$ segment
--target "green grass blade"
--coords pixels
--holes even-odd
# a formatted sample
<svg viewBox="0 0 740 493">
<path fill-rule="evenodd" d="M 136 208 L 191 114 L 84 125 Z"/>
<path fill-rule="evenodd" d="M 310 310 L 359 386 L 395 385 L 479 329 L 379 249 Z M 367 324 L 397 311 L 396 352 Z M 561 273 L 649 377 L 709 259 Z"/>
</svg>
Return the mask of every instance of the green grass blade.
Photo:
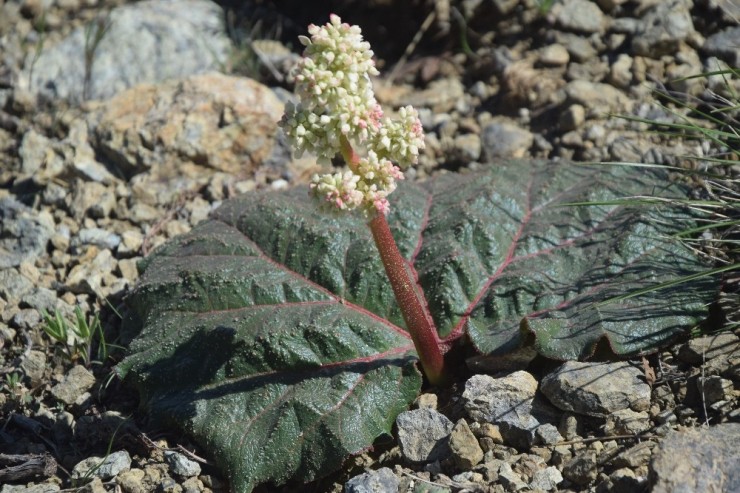
<svg viewBox="0 0 740 493">
<path fill-rule="evenodd" d="M 76 333 L 81 339 L 85 343 L 89 342 L 91 338 L 91 331 L 87 321 L 80 307 L 78 305 L 75 309 L 75 313 L 77 324 L 74 329 Z"/>
<path fill-rule="evenodd" d="M 648 293 L 657 291 L 702 278 L 711 277 L 717 274 L 729 271 L 740 269 L 740 264 L 729 265 L 686 276 L 676 278 L 676 279 L 645 288 L 633 291 L 624 295 L 613 297 L 598 303 L 597 307 L 612 303 L 618 302 L 639 296 Z"/>
<path fill-rule="evenodd" d="M 732 226 L 736 225 L 740 225 L 740 220 L 729 220 L 725 221 L 713 222 L 709 224 L 693 228 L 687 229 L 673 235 L 674 238 L 681 238 L 689 236 L 709 230 L 723 228 Z"/>
<path fill-rule="evenodd" d="M 558 207 L 584 206 L 627 206 L 650 205 L 683 205 L 693 207 L 724 207 L 727 203 L 720 201 L 671 198 L 637 196 L 639 197 L 630 197 L 619 199 L 600 201 L 569 202 L 555 205 Z"/>
</svg>

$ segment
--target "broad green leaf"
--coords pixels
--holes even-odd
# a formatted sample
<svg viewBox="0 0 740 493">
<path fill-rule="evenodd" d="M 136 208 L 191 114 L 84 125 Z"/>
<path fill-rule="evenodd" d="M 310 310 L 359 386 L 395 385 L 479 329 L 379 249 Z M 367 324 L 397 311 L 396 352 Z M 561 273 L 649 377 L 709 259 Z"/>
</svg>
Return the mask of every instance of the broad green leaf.
<svg viewBox="0 0 740 493">
<path fill-rule="evenodd" d="M 145 271 L 129 301 L 132 309 L 127 328 L 138 333 L 118 371 L 133 378 L 151 415 L 184 430 L 211 453 L 230 478 L 235 491 L 249 491 L 258 484 L 313 480 L 339 467 L 345 458 L 368 448 L 379 435 L 389 433 L 396 416 L 416 397 L 421 385 L 415 354 L 370 234 L 362 217 L 321 214 L 304 188 L 286 192 L 250 194 L 224 203 L 211 219 L 159 249 L 145 261 Z M 536 349 L 546 356 L 563 359 L 587 358 L 603 338 L 619 356 L 648 352 L 696 323 L 705 313 L 705 303 L 712 297 L 711 280 L 699 277 L 689 284 L 672 285 L 666 281 L 695 274 L 704 268 L 687 248 L 669 236 L 694 225 L 690 215 L 667 203 L 649 204 L 628 197 L 686 198 L 684 192 L 655 170 L 626 167 L 602 167 L 522 161 L 502 163 L 480 173 L 445 175 L 421 184 L 404 184 L 394 193 L 389 221 L 401 251 L 415 269 L 441 336 L 450 342 L 466 335 L 481 353 L 504 353 L 523 345 L 532 333 Z M 627 295 L 654 285 L 665 288 L 632 296 Z"/>
</svg>

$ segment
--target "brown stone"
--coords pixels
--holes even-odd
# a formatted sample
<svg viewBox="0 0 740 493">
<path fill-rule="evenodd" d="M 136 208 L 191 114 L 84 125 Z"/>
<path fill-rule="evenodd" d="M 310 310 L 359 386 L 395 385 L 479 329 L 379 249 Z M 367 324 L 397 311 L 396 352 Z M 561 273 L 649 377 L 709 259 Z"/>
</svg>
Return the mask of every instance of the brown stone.
<svg viewBox="0 0 740 493">
<path fill-rule="evenodd" d="M 250 79 L 210 73 L 155 85 L 149 84 L 138 85 L 117 95 L 92 114 L 89 121 L 99 151 L 106 155 L 127 175 L 149 170 L 163 178 L 182 176 L 195 178 L 218 171 L 242 175 L 251 173 L 271 155 L 284 105 L 268 87 Z"/>
<path fill-rule="evenodd" d="M 469 470 L 480 462 L 483 458 L 484 454 L 477 440 L 466 421 L 461 418 L 455 425 L 451 433 L 449 440 L 449 445 L 456 464 L 461 470 Z"/>
</svg>

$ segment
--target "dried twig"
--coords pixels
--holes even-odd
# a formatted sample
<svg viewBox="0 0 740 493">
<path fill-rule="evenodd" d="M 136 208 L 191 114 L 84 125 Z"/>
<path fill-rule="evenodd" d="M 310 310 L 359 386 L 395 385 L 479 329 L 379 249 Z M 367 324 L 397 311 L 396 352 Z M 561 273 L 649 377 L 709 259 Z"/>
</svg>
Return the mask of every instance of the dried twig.
<svg viewBox="0 0 740 493">
<path fill-rule="evenodd" d="M 176 448 L 168 447 L 163 447 L 157 444 L 142 432 L 139 436 L 147 447 L 156 449 L 164 451 L 178 451 L 198 462 L 208 465 L 213 465 L 213 463 L 201 457 L 190 451 L 180 444 L 178 444 Z"/>
<path fill-rule="evenodd" d="M 0 454 L 0 466 L 5 466 L 0 471 L 0 483 L 24 481 L 40 477 L 48 478 L 56 474 L 58 465 L 55 459 L 50 454 Z"/>
<path fill-rule="evenodd" d="M 590 443 L 598 441 L 619 440 L 633 439 L 637 440 L 657 438 L 657 435 L 649 434 L 624 434 L 622 435 L 612 435 L 600 437 L 591 437 L 555 443 L 557 444 L 547 445 L 553 448 L 558 446 L 571 445 L 583 443 Z"/>
<path fill-rule="evenodd" d="M 425 32 L 429 29 L 436 15 L 436 11 L 432 11 L 426 18 L 399 60 L 398 60 L 385 80 L 385 85 L 390 86 L 398 74 L 399 70 L 406 62 L 417 46 Z"/>
</svg>

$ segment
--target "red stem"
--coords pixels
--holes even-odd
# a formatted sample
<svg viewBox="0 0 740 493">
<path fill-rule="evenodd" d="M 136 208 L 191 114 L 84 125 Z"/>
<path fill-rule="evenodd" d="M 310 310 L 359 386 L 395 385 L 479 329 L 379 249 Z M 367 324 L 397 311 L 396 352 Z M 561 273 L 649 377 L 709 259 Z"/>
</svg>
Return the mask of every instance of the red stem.
<svg viewBox="0 0 740 493">
<path fill-rule="evenodd" d="M 377 212 L 369 225 L 396 299 L 399 305 L 409 333 L 414 343 L 425 373 L 430 382 L 436 385 L 443 384 L 446 376 L 440 340 L 423 293 L 418 287 L 408 264 L 399 251 L 384 214 Z M 350 168 L 356 171 L 360 158 L 346 137 L 341 136 L 341 153 Z"/>
<path fill-rule="evenodd" d="M 433 321 L 428 311 L 424 296 L 415 283 L 414 278 L 406 261 L 400 253 L 391 232 L 384 214 L 378 212 L 369 223 L 375 242 L 379 252 L 396 299 L 400 307 L 408 330 L 414 343 L 426 375 L 430 382 L 436 385 L 443 383 L 445 375 L 444 358 L 441 349 L 441 343 Z"/>
<path fill-rule="evenodd" d="M 360 156 L 357 154 L 349 141 L 345 136 L 340 136 L 340 149 L 342 156 L 352 171 L 357 171 L 357 166 L 360 160 Z"/>
</svg>

